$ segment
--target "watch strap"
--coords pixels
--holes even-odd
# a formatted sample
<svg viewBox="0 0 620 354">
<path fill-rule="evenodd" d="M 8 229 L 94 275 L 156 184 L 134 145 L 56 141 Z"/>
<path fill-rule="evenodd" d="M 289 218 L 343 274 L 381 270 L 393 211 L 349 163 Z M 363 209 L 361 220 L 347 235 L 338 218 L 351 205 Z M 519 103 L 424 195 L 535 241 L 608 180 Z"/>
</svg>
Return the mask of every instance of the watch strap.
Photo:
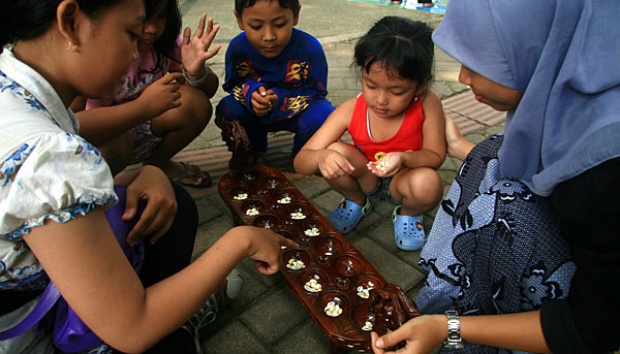
<svg viewBox="0 0 620 354">
<path fill-rule="evenodd" d="M 447 310 L 445 312 L 447 319 L 448 334 L 447 339 L 443 342 L 444 347 L 448 348 L 457 349 L 463 347 L 463 341 L 461 337 L 460 327 L 461 327 L 459 315 L 456 310 Z"/>
</svg>

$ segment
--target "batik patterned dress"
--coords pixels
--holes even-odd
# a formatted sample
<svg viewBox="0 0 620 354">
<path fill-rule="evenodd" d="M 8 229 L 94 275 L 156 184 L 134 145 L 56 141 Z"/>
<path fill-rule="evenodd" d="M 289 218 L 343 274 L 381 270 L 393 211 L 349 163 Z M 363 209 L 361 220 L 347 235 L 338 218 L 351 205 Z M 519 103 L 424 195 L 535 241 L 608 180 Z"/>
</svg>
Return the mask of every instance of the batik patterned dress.
<svg viewBox="0 0 620 354">
<path fill-rule="evenodd" d="M 526 185 L 514 180 L 500 178 L 499 161 L 496 156 L 503 141 L 503 135 L 494 135 L 477 145 L 467 157 L 452 185 L 447 196 L 441 204 L 427 242 L 422 251 L 419 265 L 429 271 L 427 280 L 415 302 L 423 313 L 442 313 L 448 309 L 456 309 L 461 315 L 484 315 L 513 313 L 539 309 L 543 301 L 566 298 L 576 265 L 570 260 L 569 248 L 559 231 L 559 222 L 553 210 L 550 198 L 535 195 Z M 466 344 L 465 348 L 458 351 L 464 353 L 510 353 L 511 351 L 472 344 Z"/>
</svg>

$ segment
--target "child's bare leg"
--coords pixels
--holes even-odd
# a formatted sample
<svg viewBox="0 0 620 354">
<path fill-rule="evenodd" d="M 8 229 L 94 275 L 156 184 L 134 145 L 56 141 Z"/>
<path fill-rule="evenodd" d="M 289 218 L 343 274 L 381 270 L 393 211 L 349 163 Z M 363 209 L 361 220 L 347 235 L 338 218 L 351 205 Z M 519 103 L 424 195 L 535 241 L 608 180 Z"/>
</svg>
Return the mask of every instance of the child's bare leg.
<svg viewBox="0 0 620 354">
<path fill-rule="evenodd" d="M 445 114 L 446 121 L 445 128 L 448 155 L 463 161 L 475 145 L 463 137 L 458 126 L 451 118 L 448 114 Z"/>
<path fill-rule="evenodd" d="M 402 205 L 400 215 L 419 216 L 431 210 L 438 204 L 442 197 L 443 193 L 443 183 L 437 171 L 431 168 L 423 167 L 412 169 L 405 169 L 395 175 L 390 185 L 390 193 L 395 200 L 400 200 Z"/>
<path fill-rule="evenodd" d="M 419 250 L 424 245 L 426 238 L 422 221 L 421 215 L 431 210 L 441 200 L 443 187 L 443 183 L 436 170 L 426 167 L 411 169 L 405 169 L 396 174 L 392 180 L 389 187 L 393 199 L 400 201 L 401 205 L 396 207 L 393 212 L 394 230 L 394 234 L 396 246 L 401 249 L 407 251 Z"/>
<path fill-rule="evenodd" d="M 338 152 L 346 158 L 353 166 L 354 170 L 351 174 L 342 177 L 326 179 L 329 184 L 337 191 L 344 196 L 344 199 L 327 217 L 331 224 L 343 234 L 347 234 L 353 230 L 365 215 L 368 215 L 372 209 L 372 205 L 366 194 L 371 192 L 375 189 L 377 182 L 377 177 L 370 172 L 366 166 L 368 159 L 361 152 L 351 145 L 339 142 L 328 145 L 328 150 L 333 150 Z"/>
<path fill-rule="evenodd" d="M 132 150 L 134 138 L 133 131 L 130 130 L 122 134 L 101 144 L 97 147 L 106 161 L 110 168 L 113 176 L 115 176 L 126 168 L 129 164 L 132 157 Z"/>
<path fill-rule="evenodd" d="M 337 142 L 327 147 L 330 149 L 338 152 L 349 160 L 355 168 L 355 172 L 348 176 L 332 179 L 327 179 L 327 181 L 332 187 L 346 198 L 354 202 L 359 205 L 364 205 L 366 201 L 366 193 L 372 192 L 375 188 L 377 183 L 377 177 L 372 174 L 367 168 L 368 159 L 361 152 L 351 145 L 345 143 Z"/>
<path fill-rule="evenodd" d="M 184 168 L 180 163 L 169 160 L 184 148 L 196 138 L 204 129 L 207 125 L 211 117 L 213 110 L 211 103 L 207 96 L 200 90 L 184 84 L 179 90 L 181 94 L 181 106 L 170 110 L 153 120 L 153 124 L 152 128 L 155 135 L 162 137 L 162 140 L 145 163 L 154 165 L 160 167 L 170 178 L 184 172 Z"/>
</svg>

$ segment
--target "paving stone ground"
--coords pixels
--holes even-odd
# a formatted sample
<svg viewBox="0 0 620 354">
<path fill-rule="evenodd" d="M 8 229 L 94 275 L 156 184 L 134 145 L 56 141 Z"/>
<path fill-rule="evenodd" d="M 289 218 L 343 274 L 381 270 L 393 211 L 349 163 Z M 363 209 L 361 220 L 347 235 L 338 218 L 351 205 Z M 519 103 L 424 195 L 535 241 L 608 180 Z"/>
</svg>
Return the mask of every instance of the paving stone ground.
<svg viewBox="0 0 620 354">
<path fill-rule="evenodd" d="M 330 343 L 295 298 L 281 274 L 264 276 L 256 272 L 251 261 L 245 260 L 237 267 L 246 280 L 243 291 L 218 317 L 216 321 L 204 329 L 202 337 L 205 353 L 222 354 L 261 353 L 312 354 L 330 352 Z M 436 27 L 442 16 L 385 6 L 350 3 L 343 0 L 302 1 L 302 19 L 298 27 L 316 35 L 324 46 L 329 65 L 328 98 L 336 105 L 358 94 L 361 90 L 357 75 L 350 67 L 355 40 L 383 15 L 405 16 L 424 21 Z M 416 266 L 420 252 L 403 252 L 395 247 L 391 217 L 392 207 L 386 203 L 378 203 L 373 210 L 347 237 L 389 282 L 397 285 L 414 299 L 426 275 Z M 453 117 L 469 140 L 478 142 L 490 134 L 503 130 L 504 115 L 476 102 L 467 88 L 458 82 L 459 64 L 437 49 L 433 90 L 441 96 L 446 111 Z M 297 188 L 324 214 L 329 213 L 342 199 L 322 178 L 316 176 L 306 177 L 296 174 L 292 168 L 290 154 L 291 136 L 288 132 L 271 135 L 269 152 L 260 159 L 259 163 L 278 167 Z M 214 186 L 203 190 L 189 189 L 195 199 L 199 209 L 200 221 L 194 255 L 198 256 L 234 225 L 232 216 Z M 228 171 L 227 164 L 230 155 L 221 141 L 218 128 L 211 122 L 203 133 L 191 144 L 176 156 L 176 160 L 191 162 L 210 172 L 216 181 Z M 207 12 L 223 25 L 217 40 L 224 45 L 238 32 L 232 13 L 232 2 L 206 2 L 185 0 L 180 1 L 186 25 L 192 26 L 200 13 Z M 447 191 L 461 162 L 448 157 L 440 170 Z M 223 52 L 209 64 L 224 82 Z M 424 216 L 425 229 L 430 230 L 435 211 Z M 213 100 L 214 106 L 225 94 L 221 89 Z M 312 14 L 315 21 L 308 21 L 307 13 Z"/>
</svg>

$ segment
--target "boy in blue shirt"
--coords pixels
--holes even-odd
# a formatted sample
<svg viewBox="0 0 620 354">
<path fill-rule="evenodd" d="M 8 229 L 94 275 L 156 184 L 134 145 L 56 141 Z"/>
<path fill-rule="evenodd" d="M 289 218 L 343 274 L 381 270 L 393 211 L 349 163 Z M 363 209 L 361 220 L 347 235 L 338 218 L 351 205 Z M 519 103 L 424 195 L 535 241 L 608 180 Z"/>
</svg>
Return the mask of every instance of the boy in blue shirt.
<svg viewBox="0 0 620 354">
<path fill-rule="evenodd" d="M 284 131 L 295 132 L 292 152 L 293 157 L 322 124 L 335 107 L 326 99 L 328 65 L 322 46 L 315 37 L 296 28 L 301 7 L 298 0 L 235 0 L 235 13 L 239 27 L 243 31 L 230 42 L 225 56 L 226 66 L 224 90 L 231 94 L 222 99 L 216 109 L 216 125 L 222 129 L 222 137 L 233 156 L 229 163 L 231 170 L 256 164 L 258 154 L 268 151 L 267 132 Z"/>
</svg>

